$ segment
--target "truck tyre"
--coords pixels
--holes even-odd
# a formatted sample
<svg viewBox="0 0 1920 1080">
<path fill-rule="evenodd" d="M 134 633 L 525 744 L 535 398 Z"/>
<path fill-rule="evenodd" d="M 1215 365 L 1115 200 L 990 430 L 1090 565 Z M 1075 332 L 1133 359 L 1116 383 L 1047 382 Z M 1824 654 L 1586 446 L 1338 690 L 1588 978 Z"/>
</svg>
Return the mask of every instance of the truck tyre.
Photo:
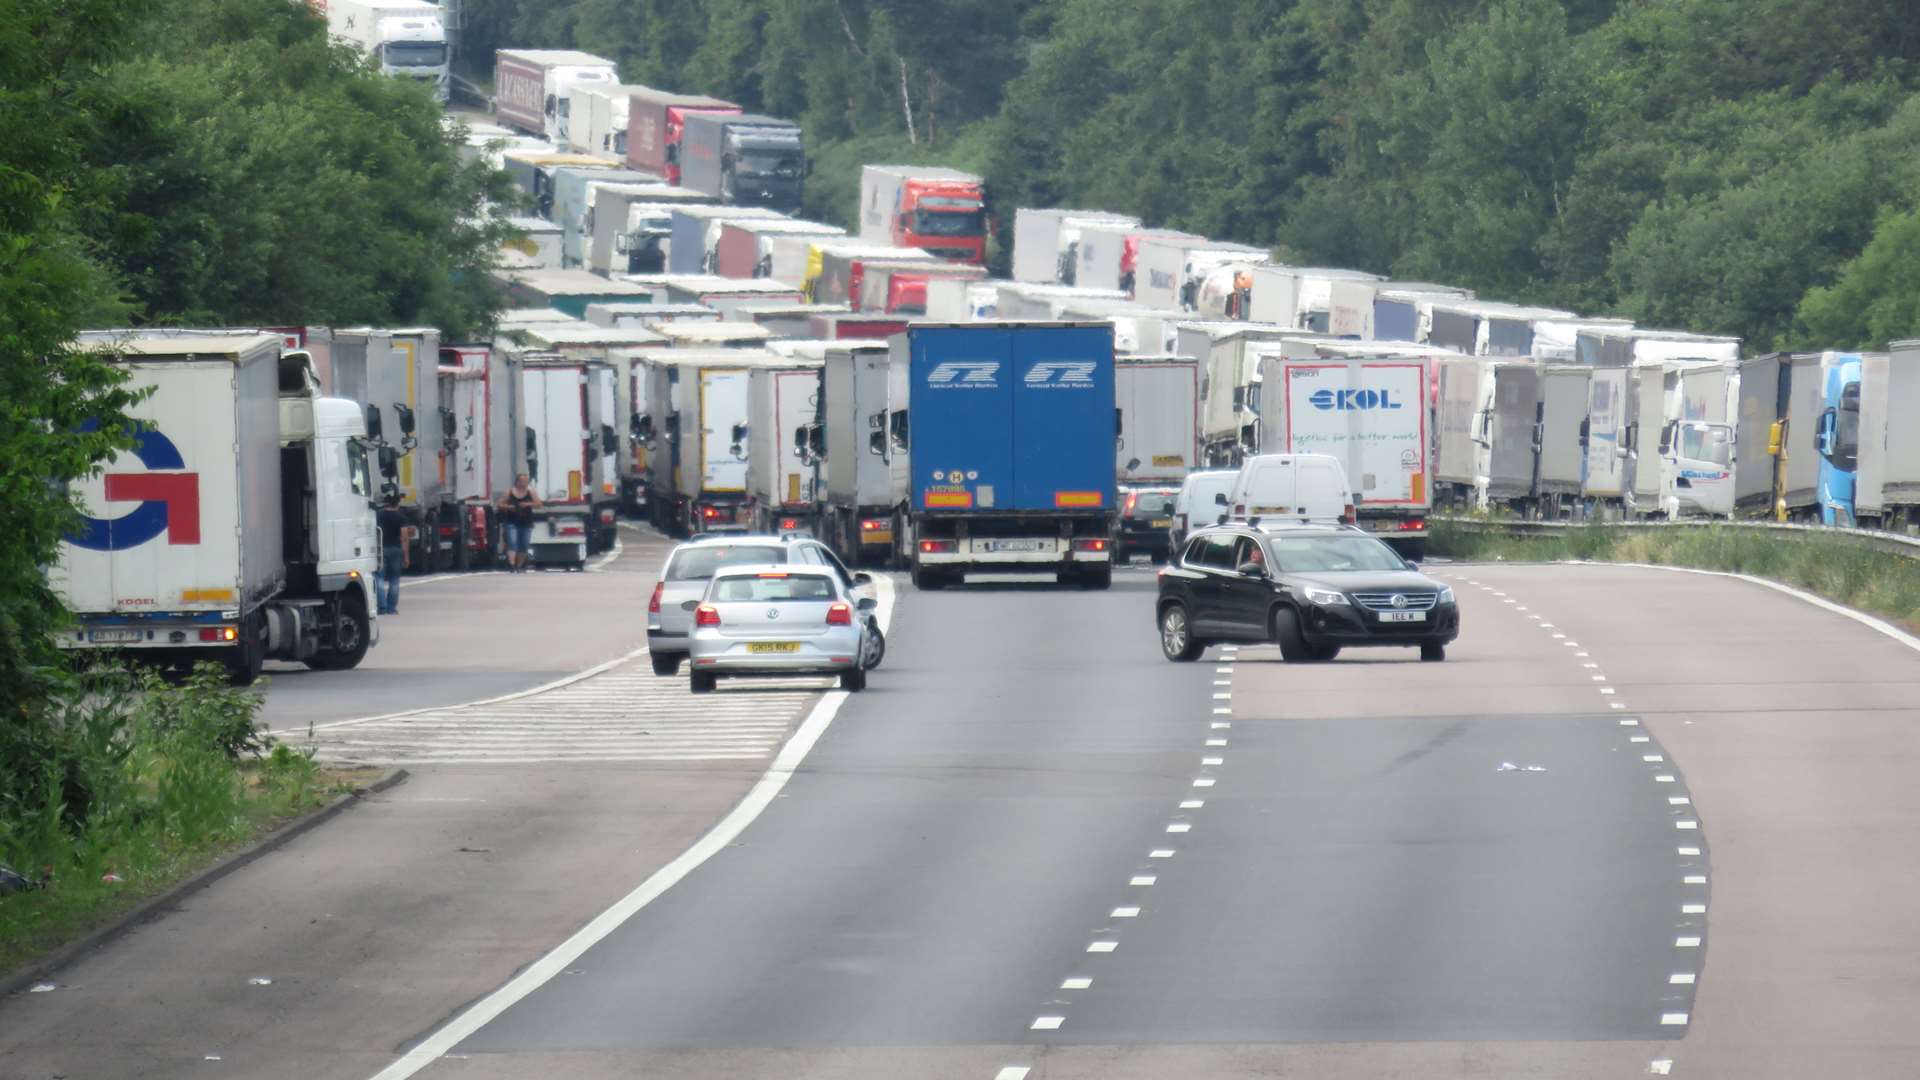
<svg viewBox="0 0 1920 1080">
<path fill-rule="evenodd" d="M 1111 587 L 1113 570 L 1111 564 L 1107 564 L 1096 569 L 1081 571 L 1078 577 L 1079 588 L 1090 590 L 1105 590 Z"/>
<path fill-rule="evenodd" d="M 941 572 L 923 568 L 916 564 L 912 569 L 912 582 L 916 588 L 925 591 L 936 591 L 944 588 L 947 583 L 945 575 Z"/>
<path fill-rule="evenodd" d="M 1425 560 L 1427 544 L 1427 539 L 1423 537 L 1397 540 L 1390 545 L 1406 560 L 1417 563 Z"/>
<path fill-rule="evenodd" d="M 1279 647 L 1284 661 L 1291 663 L 1305 662 L 1311 658 L 1302 635 L 1297 614 L 1291 607 L 1279 606 L 1274 609 L 1271 620 L 1272 638 Z"/>
<path fill-rule="evenodd" d="M 657 676 L 672 676 L 677 675 L 681 659 L 678 654 L 666 653 L 652 653 L 650 659 L 653 673 Z"/>
<path fill-rule="evenodd" d="M 839 684 L 841 689 L 851 692 L 858 692 L 864 690 L 867 684 L 867 675 L 865 670 L 858 668 L 842 672 L 839 678 Z"/>
<path fill-rule="evenodd" d="M 702 671 L 691 671 L 689 678 L 689 688 L 691 693 L 700 694 L 713 692 L 716 686 L 716 678 L 713 673 Z"/>
<path fill-rule="evenodd" d="M 1167 604 L 1160 614 L 1160 630 L 1163 652 L 1167 659 L 1177 662 L 1189 662 L 1199 658 L 1207 645 L 1193 636 L 1186 608 L 1180 603 Z"/>
<path fill-rule="evenodd" d="M 315 670 L 349 670 L 357 666 L 364 658 L 370 646 L 370 624 L 363 599 L 357 589 L 350 589 L 342 599 L 336 612 L 332 643 L 304 661 L 309 668 Z"/>
<path fill-rule="evenodd" d="M 1423 643 L 1420 647 L 1420 657 L 1423 662 L 1440 662 L 1445 660 L 1446 653 L 1444 644 L 1438 643 Z"/>
<path fill-rule="evenodd" d="M 471 547 L 472 539 L 471 518 L 462 508 L 456 508 L 453 525 L 455 536 L 453 556 L 454 569 L 461 572 L 469 571 L 472 566 Z"/>
<path fill-rule="evenodd" d="M 243 620 L 239 628 L 239 639 L 236 646 L 225 659 L 230 681 L 235 687 L 250 687 L 259 677 L 263 668 L 265 648 L 263 637 L 264 627 L 257 616 L 249 616 Z"/>
</svg>

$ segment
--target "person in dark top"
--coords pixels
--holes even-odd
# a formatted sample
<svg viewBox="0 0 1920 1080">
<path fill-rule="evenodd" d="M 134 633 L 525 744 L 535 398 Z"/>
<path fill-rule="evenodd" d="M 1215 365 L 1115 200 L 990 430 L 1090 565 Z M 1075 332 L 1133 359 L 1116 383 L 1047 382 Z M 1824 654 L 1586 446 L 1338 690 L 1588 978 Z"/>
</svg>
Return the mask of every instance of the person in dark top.
<svg viewBox="0 0 1920 1080">
<path fill-rule="evenodd" d="M 545 504 L 531 488 L 529 475 L 523 472 L 516 475 L 515 483 L 499 501 L 498 507 L 501 512 L 506 546 L 509 572 L 525 572 L 535 510 Z"/>
<path fill-rule="evenodd" d="M 399 507 L 399 498 L 389 495 L 377 513 L 377 523 L 381 545 L 381 557 L 376 596 L 379 615 L 397 614 L 400 576 L 407 563 L 407 542 L 413 531 Z"/>
</svg>

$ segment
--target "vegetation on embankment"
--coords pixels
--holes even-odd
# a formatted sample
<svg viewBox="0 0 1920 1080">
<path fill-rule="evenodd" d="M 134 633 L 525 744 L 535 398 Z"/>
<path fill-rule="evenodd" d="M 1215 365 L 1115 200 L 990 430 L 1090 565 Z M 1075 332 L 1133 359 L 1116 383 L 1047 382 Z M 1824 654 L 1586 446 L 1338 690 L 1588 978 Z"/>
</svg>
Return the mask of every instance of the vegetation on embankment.
<svg viewBox="0 0 1920 1080">
<path fill-rule="evenodd" d="M 0 862 L 20 877 L 0 876 L 0 975 L 109 921 L 229 852 L 293 817 L 323 805 L 360 778 L 322 768 L 309 755 L 269 742 L 258 728 L 259 691 L 228 687 L 223 669 L 209 666 L 174 686 L 149 671 L 105 668 L 84 674 L 54 695 L 50 706 L 61 722 L 46 731 L 39 773 L 0 793 Z"/>
<path fill-rule="evenodd" d="M 1842 536 L 1824 536 L 1811 532 L 1786 535 L 1766 530 L 1708 525 L 1680 528 L 1626 528 L 1601 525 L 1568 527 L 1549 536 L 1503 536 L 1438 521 L 1433 523 L 1429 552 L 1463 561 L 1545 562 L 1574 560 L 1662 565 L 1742 573 L 1801 588 L 1831 600 L 1920 631 L 1920 560 L 1865 547 Z"/>
</svg>

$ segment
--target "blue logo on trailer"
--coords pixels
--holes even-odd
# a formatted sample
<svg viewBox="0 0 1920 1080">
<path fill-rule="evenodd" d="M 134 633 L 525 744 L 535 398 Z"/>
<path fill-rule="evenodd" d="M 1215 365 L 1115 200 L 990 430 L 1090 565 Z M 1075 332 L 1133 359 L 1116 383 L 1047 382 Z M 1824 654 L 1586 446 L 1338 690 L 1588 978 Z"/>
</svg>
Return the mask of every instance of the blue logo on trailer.
<svg viewBox="0 0 1920 1080">
<path fill-rule="evenodd" d="M 1350 389 L 1321 389 L 1312 393 L 1308 400 L 1316 408 L 1327 411 L 1396 410 L 1403 407 L 1401 402 L 1393 400 L 1389 390 Z"/>
<path fill-rule="evenodd" d="M 83 516 L 83 531 L 67 538 L 76 546 L 97 551 L 119 551 L 141 546 L 165 533 L 171 545 L 198 545 L 200 522 L 197 473 L 159 470 L 185 470 L 185 462 L 177 447 L 161 432 L 148 428 L 137 433 L 133 454 L 148 471 L 144 473 L 109 473 L 104 477 L 106 502 L 139 501 L 139 505 L 123 516 L 107 519 Z"/>
</svg>

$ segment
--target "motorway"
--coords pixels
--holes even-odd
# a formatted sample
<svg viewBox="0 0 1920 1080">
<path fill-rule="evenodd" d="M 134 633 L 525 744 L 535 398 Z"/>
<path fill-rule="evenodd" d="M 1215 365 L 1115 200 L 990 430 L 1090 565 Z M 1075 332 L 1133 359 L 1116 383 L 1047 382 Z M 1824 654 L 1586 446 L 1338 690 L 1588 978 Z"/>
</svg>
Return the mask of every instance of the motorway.
<svg viewBox="0 0 1920 1080">
<path fill-rule="evenodd" d="M 1283 665 L 1272 648 L 1215 649 L 1191 666 L 1162 660 L 1152 624 L 1153 574 L 1127 570 L 1106 593 L 1005 583 L 923 594 L 891 581 L 889 657 L 864 694 L 783 685 L 694 699 L 629 656 L 664 542 L 636 532 L 598 574 L 452 579 L 411 586 L 366 672 L 278 683 L 268 705 L 278 727 L 305 727 L 327 758 L 407 767 L 411 777 L 58 974 L 55 991 L 0 1000 L 0 1076 L 886 1078 L 1347 1077 L 1911 1077 L 1920 1058 L 1920 876 L 1919 645 L 1776 590 L 1722 577 L 1623 566 L 1431 565 L 1459 591 L 1465 630 L 1444 664 L 1419 664 L 1411 651 L 1349 651 L 1333 664 Z"/>
</svg>

